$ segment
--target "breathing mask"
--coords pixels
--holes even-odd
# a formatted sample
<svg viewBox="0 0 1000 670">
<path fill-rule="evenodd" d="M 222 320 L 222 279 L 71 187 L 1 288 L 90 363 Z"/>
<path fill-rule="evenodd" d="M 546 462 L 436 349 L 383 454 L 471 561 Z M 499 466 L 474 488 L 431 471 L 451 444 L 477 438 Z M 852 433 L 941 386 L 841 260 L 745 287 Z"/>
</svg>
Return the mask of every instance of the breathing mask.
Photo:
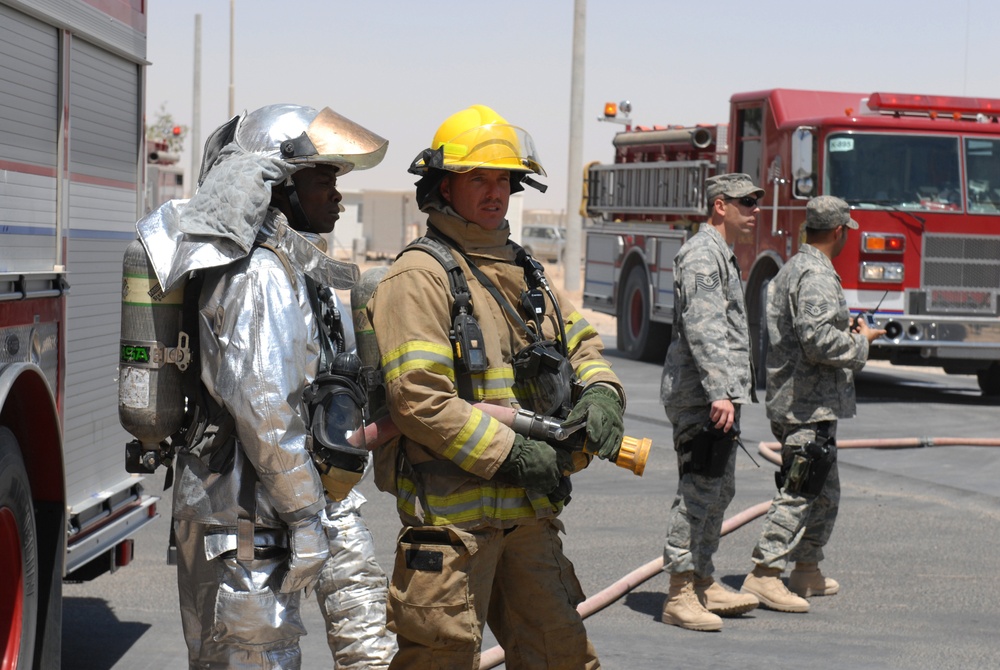
<svg viewBox="0 0 1000 670">
<path fill-rule="evenodd" d="M 338 501 L 343 499 L 364 474 L 368 459 L 364 435 L 367 392 L 363 379 L 361 360 L 354 352 L 336 354 L 328 371 L 320 374 L 304 393 L 310 419 L 310 432 L 313 442 L 311 452 L 325 489 L 331 498 Z"/>
</svg>

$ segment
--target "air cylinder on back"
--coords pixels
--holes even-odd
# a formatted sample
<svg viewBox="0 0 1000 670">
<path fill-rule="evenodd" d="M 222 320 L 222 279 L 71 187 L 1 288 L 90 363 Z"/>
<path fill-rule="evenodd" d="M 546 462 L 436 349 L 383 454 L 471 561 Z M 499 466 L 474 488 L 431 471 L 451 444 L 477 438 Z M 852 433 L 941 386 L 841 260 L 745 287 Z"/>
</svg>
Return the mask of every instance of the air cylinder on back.
<svg viewBox="0 0 1000 670">
<path fill-rule="evenodd" d="M 143 451 L 157 450 L 161 442 L 180 429 L 185 412 L 182 373 L 190 361 L 187 334 L 181 331 L 182 307 L 184 291 L 183 282 L 168 293 L 163 292 L 140 241 L 136 240 L 126 248 L 123 263 L 120 360 L 119 371 L 119 416 L 122 426 L 140 442 Z"/>
</svg>

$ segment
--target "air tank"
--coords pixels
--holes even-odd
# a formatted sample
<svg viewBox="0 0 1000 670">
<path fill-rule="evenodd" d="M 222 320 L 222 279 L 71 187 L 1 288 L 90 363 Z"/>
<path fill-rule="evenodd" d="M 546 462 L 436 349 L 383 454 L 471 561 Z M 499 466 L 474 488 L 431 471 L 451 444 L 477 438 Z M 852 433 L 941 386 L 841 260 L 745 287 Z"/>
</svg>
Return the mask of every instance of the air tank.
<svg viewBox="0 0 1000 670">
<path fill-rule="evenodd" d="M 190 361 L 187 335 L 181 329 L 184 281 L 168 293 L 163 292 L 141 242 L 137 240 L 128 245 L 123 259 L 119 378 L 119 416 L 122 426 L 140 442 L 144 451 L 158 449 L 161 442 L 180 429 L 185 411 L 183 382 L 183 373 Z"/>
</svg>

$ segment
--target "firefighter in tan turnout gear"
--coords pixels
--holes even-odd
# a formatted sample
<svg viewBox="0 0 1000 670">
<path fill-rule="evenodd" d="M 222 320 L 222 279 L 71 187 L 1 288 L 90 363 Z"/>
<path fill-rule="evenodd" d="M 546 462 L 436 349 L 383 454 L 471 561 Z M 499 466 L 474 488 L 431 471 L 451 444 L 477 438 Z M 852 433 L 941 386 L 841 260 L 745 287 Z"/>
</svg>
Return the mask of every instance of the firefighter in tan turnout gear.
<svg viewBox="0 0 1000 670">
<path fill-rule="evenodd" d="M 810 606 L 805 597 L 835 595 L 840 584 L 822 574 L 817 564 L 824 559 L 823 549 L 832 533 L 839 507 L 840 483 L 837 462 L 836 434 L 838 419 L 853 417 L 856 407 L 853 374 L 866 365 L 870 343 L 886 331 L 868 326 L 862 317 L 851 321 L 840 279 L 831 262 L 844 248 L 850 230 L 858 229 L 847 202 L 832 196 L 817 196 L 806 204 L 805 241 L 796 255 L 780 270 L 768 287 L 767 324 L 769 335 L 766 408 L 772 432 L 782 445 L 782 467 L 777 477 L 778 491 L 771 504 L 760 539 L 751 554 L 755 566 L 744 582 L 741 591 L 755 595 L 765 607 L 778 611 L 807 612 Z M 786 588 L 780 576 L 789 561 L 796 562 Z"/>
<path fill-rule="evenodd" d="M 383 627 L 378 590 L 386 578 L 361 545 L 371 540 L 359 517 L 347 520 L 360 500 L 349 493 L 368 460 L 364 450 L 344 449 L 337 436 L 360 425 L 337 404 L 351 390 L 347 379 L 330 379 L 348 352 L 332 306 L 332 289 L 349 289 L 358 275 L 356 266 L 335 261 L 320 250 L 321 234 L 331 232 L 341 210 L 337 178 L 348 171 L 376 166 L 385 154 L 387 141 L 334 112 L 297 105 L 271 105 L 231 119 L 208 138 L 200 189 L 190 201 L 170 201 L 137 224 L 138 232 L 164 292 L 187 280 L 184 307 L 192 342 L 198 343 L 186 396 L 190 422 L 177 445 L 173 509 L 181 619 L 191 668 L 296 669 L 302 664 L 298 638 L 305 633 L 300 615 L 301 593 L 319 583 L 327 626 L 338 626 L 337 618 L 353 618 L 347 643 L 331 627 L 330 638 L 339 667 L 386 667 L 394 645 Z M 361 588 L 377 593 L 364 609 L 355 607 Z M 356 419 L 365 399 L 351 394 Z"/>
<path fill-rule="evenodd" d="M 614 461 L 622 438 L 623 390 L 602 353 L 600 338 L 563 295 L 549 288 L 540 267 L 510 240 L 506 214 L 510 195 L 528 185 L 540 187 L 528 174 L 545 175 L 530 135 L 479 104 L 452 115 L 439 128 L 430 147 L 415 160 L 410 171 L 420 175 L 416 199 L 427 216 L 427 236 L 435 243 L 411 245 L 396 261 L 367 306 L 380 350 L 389 411 L 402 434 L 394 460 L 377 457 L 377 480 L 395 492 L 402 522 L 388 602 L 388 623 L 400 646 L 391 668 L 478 668 L 484 624 L 488 624 L 506 653 L 508 668 L 596 668 L 600 665 L 575 606 L 584 599 L 573 566 L 563 553 L 558 515 L 569 498 L 569 474 L 587 465 L 591 456 L 522 437 L 472 405 L 484 401 L 585 422 L 590 451 Z M 448 257 L 458 266 L 446 270 Z"/>
</svg>

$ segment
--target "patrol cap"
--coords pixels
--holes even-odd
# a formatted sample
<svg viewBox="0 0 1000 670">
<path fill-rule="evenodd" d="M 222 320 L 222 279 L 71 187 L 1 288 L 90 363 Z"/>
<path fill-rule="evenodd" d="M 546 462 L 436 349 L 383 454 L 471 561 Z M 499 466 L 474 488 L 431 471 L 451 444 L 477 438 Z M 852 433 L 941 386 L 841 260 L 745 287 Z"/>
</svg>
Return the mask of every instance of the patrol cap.
<svg viewBox="0 0 1000 670">
<path fill-rule="evenodd" d="M 709 204 L 718 197 L 739 198 L 746 196 L 763 197 L 765 190 L 754 185 L 750 176 L 744 173 L 727 173 L 706 178 L 705 185 L 706 197 Z"/>
<path fill-rule="evenodd" d="M 849 204 L 843 200 L 834 196 L 822 195 L 810 199 L 806 207 L 806 216 L 805 227 L 814 230 L 829 230 L 844 226 L 853 229 L 859 229 L 859 224 L 851 218 Z"/>
</svg>

